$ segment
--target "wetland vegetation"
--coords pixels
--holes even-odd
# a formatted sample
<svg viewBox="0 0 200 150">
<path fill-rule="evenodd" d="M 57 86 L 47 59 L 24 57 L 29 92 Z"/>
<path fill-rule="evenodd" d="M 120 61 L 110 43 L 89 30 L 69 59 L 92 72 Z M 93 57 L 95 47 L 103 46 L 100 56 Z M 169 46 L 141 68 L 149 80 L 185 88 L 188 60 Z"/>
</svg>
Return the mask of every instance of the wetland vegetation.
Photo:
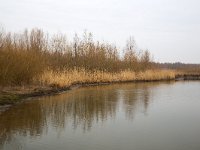
<svg viewBox="0 0 200 150">
<path fill-rule="evenodd" d="M 26 95 L 30 95 L 35 92 L 43 94 L 43 91 L 48 91 L 57 88 L 66 88 L 76 84 L 101 83 L 121 82 L 132 81 L 145 81 L 166 80 L 175 79 L 175 72 L 172 70 L 164 70 L 159 68 L 153 63 L 152 56 L 148 50 L 142 50 L 138 48 L 133 38 L 130 37 L 124 49 L 122 54 L 120 54 L 120 50 L 115 45 L 104 42 L 94 41 L 92 33 L 84 32 L 82 36 L 75 35 L 72 41 L 67 40 L 66 35 L 60 34 L 50 35 L 39 29 L 25 30 L 22 32 L 14 33 L 8 32 L 1 28 L 0 35 L 0 85 L 1 95 L 0 100 L 2 105 L 5 100 L 5 104 L 10 103 Z"/>
</svg>

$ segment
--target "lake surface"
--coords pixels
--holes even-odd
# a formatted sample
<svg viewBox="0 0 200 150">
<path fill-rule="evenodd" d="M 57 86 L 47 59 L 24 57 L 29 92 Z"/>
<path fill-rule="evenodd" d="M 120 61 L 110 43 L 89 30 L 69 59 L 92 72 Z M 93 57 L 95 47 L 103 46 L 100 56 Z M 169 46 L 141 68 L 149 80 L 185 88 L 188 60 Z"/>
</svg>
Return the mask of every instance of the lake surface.
<svg viewBox="0 0 200 150">
<path fill-rule="evenodd" d="M 15 106 L 8 110 L 0 114 L 0 149 L 3 150 L 64 150 L 200 150 L 200 82 L 180 82 L 160 83 L 140 83 L 118 84 L 102 86 L 98 86 L 82 88 L 70 91 L 60 95 L 37 98 L 33 100 L 30 100 Z"/>
</svg>

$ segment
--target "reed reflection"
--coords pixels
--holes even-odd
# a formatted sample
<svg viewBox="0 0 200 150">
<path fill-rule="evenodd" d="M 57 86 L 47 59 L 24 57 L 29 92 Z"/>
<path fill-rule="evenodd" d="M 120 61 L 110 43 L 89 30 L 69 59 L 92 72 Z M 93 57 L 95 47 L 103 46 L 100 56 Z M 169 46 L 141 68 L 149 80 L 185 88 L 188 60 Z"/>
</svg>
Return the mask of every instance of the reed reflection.
<svg viewBox="0 0 200 150">
<path fill-rule="evenodd" d="M 98 86 L 92 87 L 82 88 L 67 92 L 67 93 L 55 96 L 43 97 L 36 100 L 32 100 L 25 103 L 20 104 L 0 114 L 0 146 L 2 146 L 10 141 L 16 141 L 15 135 L 35 137 L 44 135 L 47 135 L 50 129 L 52 130 L 52 128 L 59 132 L 67 128 L 71 128 L 75 130 L 80 127 L 84 132 L 91 130 L 98 123 L 103 123 L 110 119 L 114 119 L 119 111 L 123 111 L 128 119 L 133 119 L 137 112 L 142 109 L 146 113 L 150 103 L 150 99 L 153 95 L 150 89 L 154 87 L 159 85 L 159 83 L 141 83 L 139 84 L 118 84 L 106 86 Z"/>
<path fill-rule="evenodd" d="M 147 112 L 148 106 L 150 102 L 150 100 L 153 96 L 153 94 L 151 91 L 151 89 L 155 86 L 160 84 L 158 83 L 137 83 L 135 84 L 128 84 L 122 89 L 120 93 L 123 104 L 123 106 L 122 104 L 123 110 L 127 119 L 132 120 L 133 120 L 135 115 L 139 112 L 146 114 Z"/>
<path fill-rule="evenodd" d="M 117 102 L 118 100 L 117 95 L 112 89 L 100 87 L 87 87 L 89 88 L 78 89 L 75 91 L 71 91 L 65 94 L 54 97 L 50 97 L 47 99 L 39 101 L 39 102 L 44 110 L 45 115 L 48 116 L 49 120 L 55 127 L 64 128 L 67 124 L 68 123 L 72 125 L 75 130 L 78 126 L 82 127 L 84 131 L 85 130 L 89 130 L 94 122 L 101 122 L 105 121 L 108 117 L 113 117 L 116 113 L 116 108 Z"/>
</svg>

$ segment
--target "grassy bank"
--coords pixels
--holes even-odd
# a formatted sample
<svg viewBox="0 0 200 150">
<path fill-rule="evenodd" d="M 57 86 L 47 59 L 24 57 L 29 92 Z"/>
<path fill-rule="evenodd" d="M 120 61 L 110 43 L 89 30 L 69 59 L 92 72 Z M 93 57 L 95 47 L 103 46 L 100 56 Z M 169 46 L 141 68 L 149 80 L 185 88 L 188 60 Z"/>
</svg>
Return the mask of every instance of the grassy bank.
<svg viewBox="0 0 200 150">
<path fill-rule="evenodd" d="M 50 70 L 46 71 L 42 74 L 34 78 L 34 80 L 31 85 L 17 86 L 11 86 L 1 87 L 0 98 L 0 105 L 11 105 L 21 101 L 23 99 L 30 97 L 31 97 L 56 94 L 61 92 L 64 91 L 72 89 L 75 86 L 79 87 L 84 86 L 92 85 L 103 84 L 107 83 L 108 84 L 112 83 L 125 82 L 150 81 L 154 81 L 171 80 L 175 79 L 175 73 L 174 71 L 166 70 L 160 71 L 162 70 L 148 70 L 144 72 L 140 72 L 136 73 L 131 71 L 124 71 L 117 73 L 111 73 L 99 71 L 88 72 L 83 69 L 79 70 L 75 69 L 73 70 L 68 70 L 57 72 Z"/>
<path fill-rule="evenodd" d="M 16 94 L 8 93 L 0 92 L 0 105 L 6 105 L 13 104 L 20 101 L 21 99 L 21 97 L 20 96 Z"/>
</svg>

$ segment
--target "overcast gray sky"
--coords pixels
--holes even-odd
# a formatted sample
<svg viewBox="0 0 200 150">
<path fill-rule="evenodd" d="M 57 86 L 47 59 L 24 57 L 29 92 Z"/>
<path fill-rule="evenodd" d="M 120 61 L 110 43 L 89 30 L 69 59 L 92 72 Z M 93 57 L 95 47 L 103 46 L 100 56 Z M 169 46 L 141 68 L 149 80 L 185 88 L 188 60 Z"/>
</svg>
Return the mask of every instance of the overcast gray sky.
<svg viewBox="0 0 200 150">
<path fill-rule="evenodd" d="M 122 48 L 129 36 L 133 36 L 135 38 L 137 45 L 141 48 L 148 48 L 153 55 L 156 61 L 165 62 L 174 62 L 179 61 L 187 63 L 200 63 L 200 0 L 0 0 L 0 24 L 9 31 L 21 31 L 25 28 L 31 28 L 36 27 L 41 28 L 52 33 L 61 32 L 67 34 L 70 39 L 75 32 L 82 34 L 81 33 L 86 29 L 94 34 L 95 39 L 102 41 L 103 40 L 113 43 Z"/>
</svg>

